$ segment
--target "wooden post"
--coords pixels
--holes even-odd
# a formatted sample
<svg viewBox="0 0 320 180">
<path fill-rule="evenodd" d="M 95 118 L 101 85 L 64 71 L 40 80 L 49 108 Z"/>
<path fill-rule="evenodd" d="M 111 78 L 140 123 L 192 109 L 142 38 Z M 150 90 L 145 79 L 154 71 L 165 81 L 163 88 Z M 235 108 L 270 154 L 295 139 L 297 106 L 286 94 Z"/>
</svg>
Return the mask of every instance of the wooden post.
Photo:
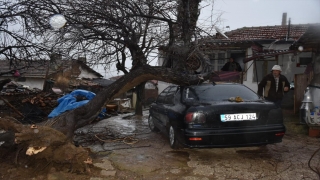
<svg viewBox="0 0 320 180">
<path fill-rule="evenodd" d="M 1 99 L 11 108 L 18 114 L 23 118 L 24 118 L 24 115 L 13 106 L 6 100 L 1 96 L 0 95 L 0 99 Z"/>
</svg>

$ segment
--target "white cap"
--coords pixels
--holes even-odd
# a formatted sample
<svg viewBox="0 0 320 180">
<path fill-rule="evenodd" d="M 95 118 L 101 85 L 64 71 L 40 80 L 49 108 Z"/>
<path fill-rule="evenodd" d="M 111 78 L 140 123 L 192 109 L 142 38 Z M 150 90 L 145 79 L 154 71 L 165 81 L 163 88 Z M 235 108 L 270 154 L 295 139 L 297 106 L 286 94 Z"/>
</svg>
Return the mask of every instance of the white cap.
<svg viewBox="0 0 320 180">
<path fill-rule="evenodd" d="M 282 71 L 281 66 L 277 65 L 274 65 L 272 69 L 271 70 L 271 71 L 274 70 Z"/>
</svg>

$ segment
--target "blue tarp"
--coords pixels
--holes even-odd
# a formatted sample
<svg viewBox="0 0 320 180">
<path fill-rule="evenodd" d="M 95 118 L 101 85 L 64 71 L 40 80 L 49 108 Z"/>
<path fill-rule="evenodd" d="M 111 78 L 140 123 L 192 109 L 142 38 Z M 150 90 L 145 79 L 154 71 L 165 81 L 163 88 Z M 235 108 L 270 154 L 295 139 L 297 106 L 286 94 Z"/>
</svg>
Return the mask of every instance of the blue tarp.
<svg viewBox="0 0 320 180">
<path fill-rule="evenodd" d="M 85 90 L 78 89 L 73 91 L 69 94 L 66 95 L 62 97 L 57 100 L 59 104 L 48 116 L 50 118 L 52 118 L 59 115 L 64 112 L 70 110 L 77 108 L 87 103 L 93 98 L 94 98 L 96 94 L 92 92 Z M 77 102 L 77 98 L 79 98 L 80 97 L 85 97 L 85 100 L 82 100 Z"/>
</svg>

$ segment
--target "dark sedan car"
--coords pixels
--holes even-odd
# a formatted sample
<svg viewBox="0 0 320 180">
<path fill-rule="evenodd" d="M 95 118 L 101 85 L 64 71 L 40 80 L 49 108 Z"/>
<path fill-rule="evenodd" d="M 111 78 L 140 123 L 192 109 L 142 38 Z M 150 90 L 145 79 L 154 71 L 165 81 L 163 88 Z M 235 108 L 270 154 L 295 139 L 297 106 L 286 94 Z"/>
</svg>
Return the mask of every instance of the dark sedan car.
<svg viewBox="0 0 320 180">
<path fill-rule="evenodd" d="M 150 107 L 149 126 L 152 131 L 161 131 L 166 133 L 169 137 L 170 146 L 175 149 L 182 146 L 195 148 L 202 147 L 220 147 L 255 146 L 281 142 L 285 132 L 285 128 L 283 121 L 282 110 L 276 107 L 274 103 L 264 100 L 249 88 L 241 84 L 230 83 L 226 83 L 214 84 L 204 84 L 192 86 L 169 86 L 159 94 L 158 98 Z"/>
</svg>

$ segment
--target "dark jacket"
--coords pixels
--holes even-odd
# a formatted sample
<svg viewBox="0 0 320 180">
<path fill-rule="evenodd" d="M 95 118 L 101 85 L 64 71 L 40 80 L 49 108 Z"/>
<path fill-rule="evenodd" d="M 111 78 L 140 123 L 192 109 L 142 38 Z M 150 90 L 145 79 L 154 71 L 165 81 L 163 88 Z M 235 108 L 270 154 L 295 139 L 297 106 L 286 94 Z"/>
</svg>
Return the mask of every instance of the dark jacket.
<svg viewBox="0 0 320 180">
<path fill-rule="evenodd" d="M 239 63 L 238 63 L 234 61 L 235 62 L 228 62 L 220 69 L 223 71 L 234 71 L 235 70 L 240 72 L 241 70 L 242 72 L 242 69 Z M 232 67 L 231 64 L 232 63 L 233 64 L 235 69 L 229 69 Z"/>
<path fill-rule="evenodd" d="M 267 75 L 266 75 L 258 85 L 258 95 L 262 96 L 263 94 L 263 89 L 264 91 L 264 97 L 269 100 L 273 101 L 280 100 L 282 99 L 285 92 L 284 91 L 284 87 L 286 87 L 290 88 L 290 84 L 285 76 L 280 74 L 279 79 L 278 91 L 276 93 L 276 88 L 275 79 L 272 73 L 271 73 Z"/>
</svg>

